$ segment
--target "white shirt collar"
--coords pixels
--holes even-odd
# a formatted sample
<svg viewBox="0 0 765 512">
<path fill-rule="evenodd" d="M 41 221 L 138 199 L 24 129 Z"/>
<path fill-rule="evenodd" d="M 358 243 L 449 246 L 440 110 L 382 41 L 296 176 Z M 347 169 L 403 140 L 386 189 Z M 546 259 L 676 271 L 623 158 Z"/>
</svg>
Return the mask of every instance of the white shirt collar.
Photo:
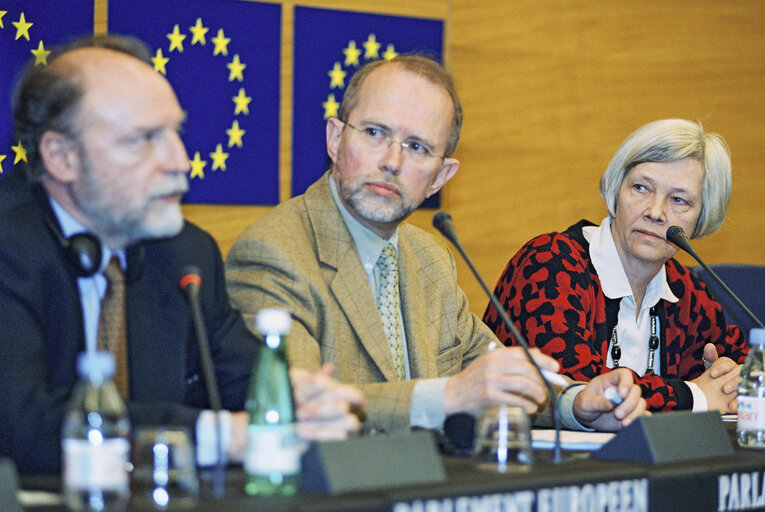
<svg viewBox="0 0 765 512">
<path fill-rule="evenodd" d="M 584 237 L 589 243 L 589 253 L 600 280 L 604 294 L 611 299 L 616 299 L 633 296 L 632 290 L 621 262 L 611 231 L 611 217 L 606 217 L 599 226 L 586 226 L 582 228 Z M 647 286 L 642 306 L 650 308 L 658 303 L 662 299 L 672 302 L 677 302 L 678 298 L 674 295 L 667 282 L 665 267 L 662 265 L 658 273 L 651 280 Z"/>
</svg>

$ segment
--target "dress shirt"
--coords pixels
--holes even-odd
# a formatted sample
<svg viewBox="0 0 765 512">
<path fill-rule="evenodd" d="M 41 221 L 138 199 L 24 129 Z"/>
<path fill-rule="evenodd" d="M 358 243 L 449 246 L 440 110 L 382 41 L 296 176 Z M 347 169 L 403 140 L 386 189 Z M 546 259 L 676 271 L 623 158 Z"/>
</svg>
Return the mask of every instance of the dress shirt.
<svg viewBox="0 0 765 512">
<path fill-rule="evenodd" d="M 84 333 L 85 333 L 85 346 L 87 350 L 97 350 L 98 324 L 102 300 L 106 292 L 107 282 L 103 272 L 113 255 L 117 256 L 124 272 L 126 268 L 126 258 L 124 249 L 113 251 L 101 244 L 102 257 L 98 272 L 89 277 L 78 277 L 77 281 L 82 308 Z M 49 197 L 50 204 L 61 228 L 62 235 L 67 238 L 76 234 L 87 233 L 87 229 L 54 199 Z"/>
<path fill-rule="evenodd" d="M 651 280 L 646 288 L 640 311 L 636 312 L 636 305 L 633 293 L 619 256 L 611 230 L 611 217 L 606 217 L 599 226 L 586 226 L 582 228 L 584 237 L 589 243 L 589 252 L 594 266 L 600 279 L 604 295 L 611 299 L 620 299 L 618 316 L 616 328 L 618 341 L 622 352 L 619 364 L 632 369 L 640 375 L 646 374 L 649 349 L 648 346 L 651 326 L 650 309 L 658 304 L 662 299 L 671 302 L 677 302 L 678 298 L 672 292 L 667 281 L 664 265 Z M 686 381 L 693 395 L 693 411 L 706 411 L 708 407 L 705 395 L 697 385 Z M 661 375 L 660 351 L 664 348 L 660 345 L 654 355 L 654 374 Z M 606 365 L 611 369 L 614 364 L 609 346 Z"/>
</svg>

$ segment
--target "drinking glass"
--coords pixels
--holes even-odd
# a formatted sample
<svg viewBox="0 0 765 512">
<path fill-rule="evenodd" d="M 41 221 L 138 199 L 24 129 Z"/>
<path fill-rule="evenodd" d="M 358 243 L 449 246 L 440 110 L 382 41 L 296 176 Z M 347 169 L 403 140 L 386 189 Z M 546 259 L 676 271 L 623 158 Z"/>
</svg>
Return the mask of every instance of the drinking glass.
<svg viewBox="0 0 765 512">
<path fill-rule="evenodd" d="M 181 427 L 166 427 L 140 427 L 136 429 L 133 444 L 133 482 L 132 503 L 144 507 L 150 506 L 157 510 L 188 510 L 194 507 L 198 500 L 198 482 L 194 450 L 188 429 Z"/>
<path fill-rule="evenodd" d="M 533 463 L 529 418 L 525 411 L 520 407 L 501 405 L 493 405 L 485 408 L 478 419 L 476 426 L 474 445 L 474 461 L 476 466 L 481 469 L 504 473 L 509 472 L 521 472 L 528 471 Z"/>
</svg>

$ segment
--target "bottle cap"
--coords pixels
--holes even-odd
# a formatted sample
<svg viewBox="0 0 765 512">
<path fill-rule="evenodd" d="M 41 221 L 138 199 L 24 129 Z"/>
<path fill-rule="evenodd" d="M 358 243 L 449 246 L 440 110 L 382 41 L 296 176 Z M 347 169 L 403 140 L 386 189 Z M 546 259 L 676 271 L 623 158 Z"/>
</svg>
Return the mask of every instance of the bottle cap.
<svg viewBox="0 0 765 512">
<path fill-rule="evenodd" d="M 257 311 L 255 318 L 255 323 L 257 331 L 263 334 L 270 333 L 277 333 L 281 335 L 285 335 L 289 332 L 291 325 L 291 316 L 289 312 L 283 309 L 277 308 L 267 308 Z"/>
<path fill-rule="evenodd" d="M 114 376 L 116 369 L 116 364 L 114 356 L 110 351 L 89 351 L 80 353 L 77 360 L 77 368 L 78 374 L 81 378 L 91 380 L 91 381 L 109 379 Z"/>
<path fill-rule="evenodd" d="M 749 341 L 749 345 L 758 345 L 760 346 L 765 345 L 765 329 L 761 328 L 753 328 L 750 330 Z"/>
</svg>

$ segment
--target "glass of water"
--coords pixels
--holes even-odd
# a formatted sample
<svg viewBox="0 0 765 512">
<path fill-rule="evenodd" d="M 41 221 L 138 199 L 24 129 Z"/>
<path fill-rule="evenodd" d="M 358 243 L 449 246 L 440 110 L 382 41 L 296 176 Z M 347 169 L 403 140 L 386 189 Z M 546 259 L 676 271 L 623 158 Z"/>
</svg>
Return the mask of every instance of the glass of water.
<svg viewBox="0 0 765 512">
<path fill-rule="evenodd" d="M 194 507 L 198 500 L 198 482 L 194 452 L 189 431 L 183 427 L 166 427 L 141 427 L 136 430 L 133 443 L 133 451 L 132 504 L 144 507 L 151 507 L 157 510 L 188 510 Z"/>
<path fill-rule="evenodd" d="M 504 473 L 509 472 L 521 472 L 528 471 L 533 463 L 533 454 L 531 446 L 530 421 L 525 411 L 520 407 L 501 405 L 492 405 L 485 408 L 477 420 L 474 441 L 474 463 L 480 469 Z"/>
</svg>

